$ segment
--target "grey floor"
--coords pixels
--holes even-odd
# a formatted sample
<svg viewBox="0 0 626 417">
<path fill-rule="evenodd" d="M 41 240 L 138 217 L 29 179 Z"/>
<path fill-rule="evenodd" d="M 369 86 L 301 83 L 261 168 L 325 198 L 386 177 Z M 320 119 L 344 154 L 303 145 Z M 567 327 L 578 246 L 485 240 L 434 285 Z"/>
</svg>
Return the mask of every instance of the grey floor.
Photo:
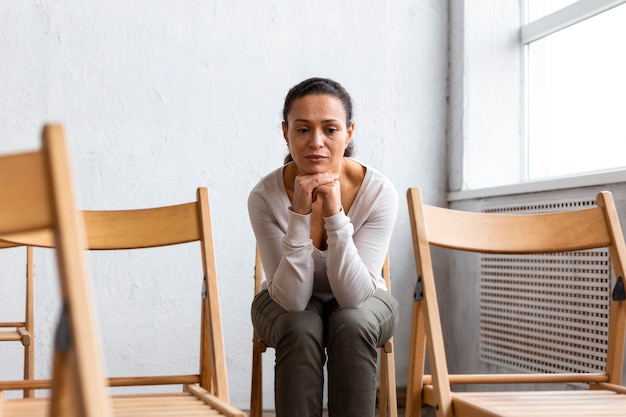
<svg viewBox="0 0 626 417">
<path fill-rule="evenodd" d="M 421 416 L 424 417 L 433 417 L 435 416 L 434 409 L 433 409 L 429 407 L 424 407 Z M 398 416 L 400 417 L 404 417 L 406 416 L 404 408 L 399 407 L 398 410 Z M 275 417 L 275 413 L 271 412 L 264 412 L 263 417 Z M 323 413 L 323 417 L 327 417 L 328 415 L 326 411 Z"/>
<path fill-rule="evenodd" d="M 398 395 L 397 399 L 398 403 L 398 417 L 406 417 L 405 409 L 406 399 L 406 393 L 404 388 L 398 388 Z M 435 411 L 432 407 L 428 406 L 424 406 L 421 413 L 421 417 L 435 417 Z M 263 417 L 275 417 L 276 415 L 273 411 L 269 410 L 263 413 Z M 326 409 L 321 417 L 329 417 Z M 378 417 L 378 411 L 375 416 Z"/>
<path fill-rule="evenodd" d="M 405 409 L 406 399 L 406 394 L 405 389 L 399 387 L 398 391 L 398 395 L 397 399 L 398 403 L 398 417 L 406 417 Z M 424 406 L 421 413 L 421 417 L 435 417 L 435 411 L 432 407 Z M 269 411 L 264 412 L 263 417 L 275 417 L 276 415 L 273 411 L 267 410 Z M 326 409 L 321 417 L 329 417 Z M 378 411 L 375 416 L 378 417 Z"/>
<path fill-rule="evenodd" d="M 264 412 L 263 417 L 275 417 L 275 414 L 271 412 Z M 400 410 L 399 408 L 398 413 L 398 417 L 405 417 L 404 409 Z M 327 417 L 328 415 L 328 414 L 325 410 L 324 413 L 323 412 L 322 417 Z"/>
</svg>

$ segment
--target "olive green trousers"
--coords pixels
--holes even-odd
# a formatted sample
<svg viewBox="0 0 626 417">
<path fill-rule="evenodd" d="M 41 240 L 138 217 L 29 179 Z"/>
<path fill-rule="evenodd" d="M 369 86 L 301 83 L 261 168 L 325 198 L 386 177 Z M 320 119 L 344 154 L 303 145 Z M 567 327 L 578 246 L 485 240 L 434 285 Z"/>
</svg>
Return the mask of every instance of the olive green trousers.
<svg viewBox="0 0 626 417">
<path fill-rule="evenodd" d="M 379 289 L 360 309 L 340 308 L 334 299 L 325 302 L 313 297 L 304 311 L 288 312 L 271 299 L 267 290 L 261 291 L 254 299 L 251 309 L 252 322 L 256 333 L 267 345 L 275 348 L 275 405 L 277 417 L 321 417 L 323 408 L 324 368 L 327 358 L 328 388 L 328 407 L 329 417 L 374 417 L 377 380 L 377 350 L 393 335 L 397 325 L 399 314 L 398 302 L 390 293 Z"/>
</svg>

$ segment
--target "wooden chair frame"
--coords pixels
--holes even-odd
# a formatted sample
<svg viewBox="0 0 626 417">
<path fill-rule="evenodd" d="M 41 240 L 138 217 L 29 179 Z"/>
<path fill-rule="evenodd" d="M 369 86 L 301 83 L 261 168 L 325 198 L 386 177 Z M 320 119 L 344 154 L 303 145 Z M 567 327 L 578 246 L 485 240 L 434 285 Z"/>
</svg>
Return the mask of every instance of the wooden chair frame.
<svg viewBox="0 0 626 417">
<path fill-rule="evenodd" d="M 47 125 L 42 129 L 42 150 L 6 155 L 0 158 L 0 235 L 46 230 L 54 237 L 63 311 L 60 321 L 54 348 L 53 379 L 48 385 L 51 390 L 51 398 L 39 407 L 39 415 L 63 416 L 106 417 L 111 416 L 111 405 L 105 394 L 105 387 L 97 340 L 97 334 L 92 324 L 92 313 L 82 250 L 85 245 L 85 241 L 82 221 L 75 207 L 74 189 L 63 129 L 60 125 Z M 23 409 L 42 402 L 38 399 L 28 398 L 5 400 L 0 391 L 0 413 L 4 416 L 24 415 Z"/>
<path fill-rule="evenodd" d="M 218 416 L 244 417 L 244 413 L 229 404 L 229 397 L 218 288 L 210 216 L 208 193 L 207 188 L 199 187 L 196 194 L 196 201 L 180 205 L 130 210 L 82 211 L 87 237 L 86 250 L 131 250 L 200 242 L 203 282 L 201 306 L 200 364 L 198 374 L 122 377 L 108 378 L 109 386 L 181 385 L 191 401 L 180 405 L 181 412 L 173 404 L 180 401 L 180 395 L 163 394 L 143 396 L 145 408 L 138 408 L 135 415 L 159 415 L 156 410 L 148 411 L 156 399 L 169 404 L 165 408 L 168 416 L 185 416 L 191 409 L 202 409 L 208 406 Z M 27 234 L 2 236 L 7 241 L 41 247 L 54 247 L 54 242 L 47 233 L 31 233 Z M 123 396 L 113 396 L 113 403 L 116 407 Z M 45 381 L 41 381 L 37 388 L 45 387 Z M 15 382 L 10 388 L 20 386 Z"/>
<path fill-rule="evenodd" d="M 626 321 L 626 306 L 623 291 L 626 249 L 614 202 L 609 191 L 597 194 L 597 207 L 570 212 L 530 215 L 512 215 L 473 213 L 424 205 L 419 189 L 410 188 L 407 193 L 418 282 L 413 309 L 407 399 L 407 416 L 419 416 L 423 403 L 435 407 L 437 417 L 474 416 L 617 416 L 626 414 L 626 387 L 621 385 Z M 449 375 L 440 318 L 430 249 L 431 245 L 449 249 L 483 253 L 555 253 L 596 248 L 608 248 L 618 290 L 610 301 L 608 351 L 605 371 L 600 373 L 464 375 Z M 450 384 L 473 384 L 570 383 L 575 382 L 589 384 L 591 390 L 492 392 L 453 392 Z M 426 351 L 431 375 L 424 375 Z"/>
<path fill-rule="evenodd" d="M 380 417 L 398 417 L 394 353 L 393 346 L 393 336 L 380 347 L 380 370 L 379 403 Z M 250 417 L 263 417 L 263 400 L 262 357 L 262 353 L 266 351 L 269 346 L 264 342 L 253 331 L 253 347 L 251 393 L 250 410 Z M 254 276 L 254 294 L 258 294 L 263 278 L 263 268 L 259 250 L 256 249 Z M 382 271 L 389 293 L 391 291 L 389 256 L 386 256 Z"/>
<path fill-rule="evenodd" d="M 24 320 L 17 322 L 0 322 L 0 342 L 9 341 L 17 341 L 21 343 L 24 349 L 23 364 L 23 377 L 26 381 L 35 379 L 35 344 L 34 337 L 35 333 L 34 310 L 34 270 L 33 253 L 34 251 L 32 246 L 25 246 L 26 258 L 26 279 L 25 283 Z M 0 249 L 11 248 L 16 248 L 18 245 L 0 240 Z M 22 395 L 26 398 L 31 398 L 35 396 L 35 391 L 27 388 Z"/>
</svg>

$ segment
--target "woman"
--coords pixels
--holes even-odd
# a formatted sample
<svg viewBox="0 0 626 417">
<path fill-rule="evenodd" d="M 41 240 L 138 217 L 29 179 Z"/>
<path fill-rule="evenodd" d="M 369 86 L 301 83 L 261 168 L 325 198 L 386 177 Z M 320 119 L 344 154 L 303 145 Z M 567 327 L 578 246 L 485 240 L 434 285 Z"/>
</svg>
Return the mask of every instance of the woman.
<svg viewBox="0 0 626 417">
<path fill-rule="evenodd" d="M 328 408 L 330 417 L 372 417 L 375 411 L 377 348 L 392 336 L 398 321 L 398 303 L 387 291 L 381 272 L 397 214 L 398 198 L 396 190 L 381 173 L 350 158 L 354 128 L 351 97 L 340 84 L 329 79 L 311 78 L 293 87 L 286 96 L 283 111 L 282 131 L 289 151 L 286 164 L 263 178 L 250 193 L 248 203 L 249 215 L 263 263 L 266 279 L 252 304 L 251 313 L 254 329 L 261 339 L 276 350 L 275 375 L 275 404 L 277 417 L 321 417 L 323 405 L 324 365 L 328 354 Z"/>
</svg>

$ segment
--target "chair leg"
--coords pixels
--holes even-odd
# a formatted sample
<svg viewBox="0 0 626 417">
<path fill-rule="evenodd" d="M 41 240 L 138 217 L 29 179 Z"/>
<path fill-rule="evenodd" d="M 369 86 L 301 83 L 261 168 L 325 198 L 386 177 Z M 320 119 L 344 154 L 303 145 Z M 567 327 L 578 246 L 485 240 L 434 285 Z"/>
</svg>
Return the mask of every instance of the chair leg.
<svg viewBox="0 0 626 417">
<path fill-rule="evenodd" d="M 409 366 L 406 407 L 406 415 L 412 417 L 420 417 L 422 405 L 422 388 L 425 365 L 426 339 L 425 338 L 425 326 L 420 306 L 417 302 L 413 302 L 412 323 L 409 360 Z"/>
<path fill-rule="evenodd" d="M 393 350 L 393 340 L 389 339 L 381 349 L 381 364 L 380 375 L 381 379 L 380 384 L 380 395 L 379 407 L 380 417 L 398 417 L 397 404 L 396 379 L 395 372 L 395 362 Z"/>
<path fill-rule="evenodd" d="M 51 399 L 49 413 L 49 417 L 79 417 L 79 413 L 76 400 L 71 390 L 72 378 L 70 367 L 66 364 L 71 360 L 68 356 L 73 352 L 67 351 L 55 351 L 53 361 L 53 380 L 52 384 L 55 392 Z"/>
<path fill-rule="evenodd" d="M 253 335 L 253 350 L 251 392 L 250 409 L 250 417 L 262 417 L 263 411 L 263 392 L 262 387 L 263 383 L 262 378 L 262 355 L 263 351 L 260 341 L 256 335 Z"/>
<path fill-rule="evenodd" d="M 34 341 L 31 336 L 30 344 L 24 347 L 24 380 L 31 380 L 35 379 L 34 376 Z M 23 393 L 24 398 L 35 398 L 35 390 L 29 389 L 25 389 Z"/>
<path fill-rule="evenodd" d="M 24 380 L 35 380 L 35 351 L 34 328 L 34 251 L 33 246 L 26 246 L 26 293 L 25 322 L 25 328 L 29 335 L 28 344 L 24 346 Z M 28 389 L 23 392 L 24 398 L 35 398 L 35 390 Z"/>
</svg>

